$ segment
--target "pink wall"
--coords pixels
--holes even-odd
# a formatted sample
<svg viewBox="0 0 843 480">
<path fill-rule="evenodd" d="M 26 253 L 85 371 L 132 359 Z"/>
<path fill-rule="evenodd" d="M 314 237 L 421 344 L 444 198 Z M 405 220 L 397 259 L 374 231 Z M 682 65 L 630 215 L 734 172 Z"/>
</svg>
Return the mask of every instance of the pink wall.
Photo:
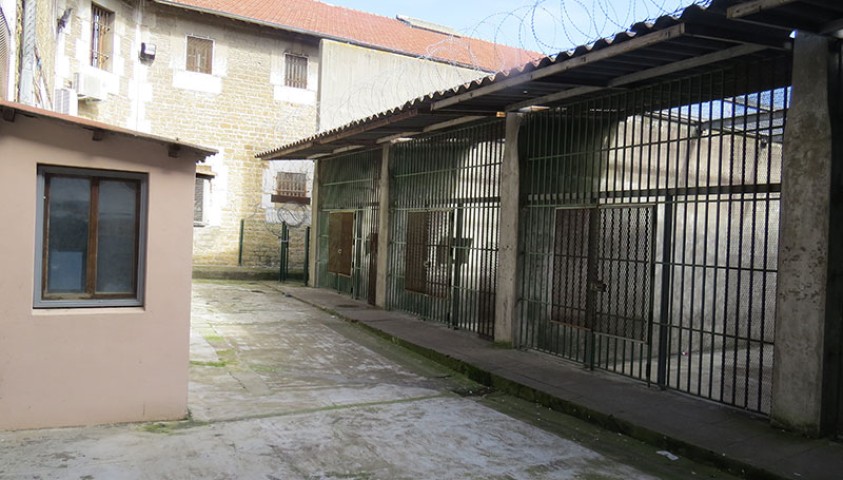
<svg viewBox="0 0 843 480">
<path fill-rule="evenodd" d="M 92 131 L 75 126 L 19 115 L 13 123 L 0 120 L 0 294 L 0 430 L 184 418 L 187 412 L 191 278 L 192 209 L 195 157 L 169 158 L 164 143 L 107 134 L 102 141 L 92 141 Z M 37 168 L 38 163 L 148 173 L 149 196 L 145 302 L 143 307 L 115 308 L 33 309 Z"/>
</svg>

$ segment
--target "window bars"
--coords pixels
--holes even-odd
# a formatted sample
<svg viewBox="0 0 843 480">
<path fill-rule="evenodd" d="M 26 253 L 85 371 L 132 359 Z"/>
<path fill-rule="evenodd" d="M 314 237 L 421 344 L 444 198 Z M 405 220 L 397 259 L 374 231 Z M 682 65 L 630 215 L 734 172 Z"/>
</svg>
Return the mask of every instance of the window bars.
<svg viewBox="0 0 843 480">
<path fill-rule="evenodd" d="M 210 39 L 191 36 L 187 36 L 186 55 L 186 70 L 199 73 L 212 74 L 213 54 L 214 41 Z"/>
<path fill-rule="evenodd" d="M 305 89 L 307 88 L 308 64 L 308 57 L 290 54 L 285 54 L 285 86 L 296 88 Z"/>
<path fill-rule="evenodd" d="M 113 31 L 114 13 L 94 4 L 91 8 L 91 23 L 92 27 L 91 46 L 91 65 L 100 69 L 107 70 L 111 68 L 111 61 L 113 53 Z"/>
</svg>

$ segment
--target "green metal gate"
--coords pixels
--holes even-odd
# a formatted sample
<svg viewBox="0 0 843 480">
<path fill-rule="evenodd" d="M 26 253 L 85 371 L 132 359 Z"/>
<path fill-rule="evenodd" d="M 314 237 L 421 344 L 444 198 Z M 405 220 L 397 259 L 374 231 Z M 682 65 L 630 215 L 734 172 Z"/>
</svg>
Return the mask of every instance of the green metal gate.
<svg viewBox="0 0 843 480">
<path fill-rule="evenodd" d="M 504 122 L 495 120 L 395 145 L 391 152 L 391 167 L 392 182 L 390 191 L 391 221 L 387 305 L 454 328 L 468 330 L 487 338 L 493 337 L 496 272 L 498 246 L 499 184 L 500 165 L 504 148 Z"/>
<path fill-rule="evenodd" d="M 772 61 L 739 64 L 575 102 L 556 109 L 527 117 L 520 140 L 523 145 L 522 194 L 524 207 L 520 233 L 524 244 L 520 344 L 599 368 L 713 400 L 764 413 L 770 412 L 781 168 L 782 136 L 789 100 L 790 60 L 786 56 Z"/>
<path fill-rule="evenodd" d="M 377 238 L 379 207 L 379 183 L 381 156 L 381 150 L 372 150 L 342 156 L 318 162 L 319 196 L 318 233 L 316 283 L 321 288 L 330 288 L 349 295 L 356 299 L 364 299 L 374 304 L 374 280 L 376 276 Z"/>
</svg>

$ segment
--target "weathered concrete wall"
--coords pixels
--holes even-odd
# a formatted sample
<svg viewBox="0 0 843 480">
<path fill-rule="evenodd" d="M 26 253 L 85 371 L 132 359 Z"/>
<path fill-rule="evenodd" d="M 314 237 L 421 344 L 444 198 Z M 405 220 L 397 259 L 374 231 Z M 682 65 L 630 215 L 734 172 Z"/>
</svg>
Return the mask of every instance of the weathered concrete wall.
<svg viewBox="0 0 843 480">
<path fill-rule="evenodd" d="M 192 202 L 195 166 L 193 158 L 169 158 L 166 146 L 146 141 L 107 136 L 103 141 L 93 142 L 88 130 L 18 115 L 14 123 L 0 121 L 0 173 L 5 185 L 0 191 L 0 221 L 13 226 L 0 235 L 0 384 L 0 430 L 183 418 L 187 413 L 188 353 L 190 315 Z M 37 165 L 41 162 L 57 165 L 147 173 L 149 191 L 146 248 L 145 303 L 140 307 L 33 309 L 36 245 Z"/>
<path fill-rule="evenodd" d="M 322 39 L 321 45 L 322 71 L 320 93 L 319 130 L 324 131 L 401 105 L 410 100 L 437 90 L 449 89 L 483 76 L 483 72 L 430 61 Z"/>
</svg>

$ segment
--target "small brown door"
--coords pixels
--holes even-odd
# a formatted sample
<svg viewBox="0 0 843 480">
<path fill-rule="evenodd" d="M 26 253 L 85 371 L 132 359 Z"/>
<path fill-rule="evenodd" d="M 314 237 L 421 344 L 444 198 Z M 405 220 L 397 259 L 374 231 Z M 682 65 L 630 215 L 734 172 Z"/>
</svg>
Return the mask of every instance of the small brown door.
<svg viewBox="0 0 843 480">
<path fill-rule="evenodd" d="M 443 210 L 409 212 L 408 217 L 406 238 L 407 242 L 405 264 L 406 277 L 405 282 L 405 289 L 409 291 L 426 294 L 436 297 L 447 297 L 451 288 L 451 270 L 452 266 L 451 255 L 451 212 Z"/>
<path fill-rule="evenodd" d="M 328 272 L 344 276 L 350 277 L 352 273 L 354 218 L 354 212 L 336 212 L 330 214 L 328 233 L 329 240 L 328 263 Z"/>
</svg>

